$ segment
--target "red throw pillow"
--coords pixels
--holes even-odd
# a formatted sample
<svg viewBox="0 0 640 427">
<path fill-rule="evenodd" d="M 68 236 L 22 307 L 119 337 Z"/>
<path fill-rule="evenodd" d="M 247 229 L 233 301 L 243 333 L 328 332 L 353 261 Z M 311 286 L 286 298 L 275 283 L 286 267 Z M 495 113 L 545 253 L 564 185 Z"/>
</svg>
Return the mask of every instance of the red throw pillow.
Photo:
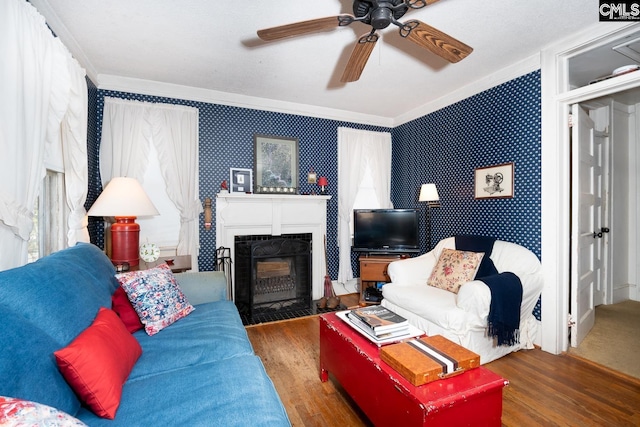
<svg viewBox="0 0 640 427">
<path fill-rule="evenodd" d="M 132 333 L 143 328 L 143 326 L 137 313 L 132 306 L 124 289 L 120 285 L 112 296 L 112 308 L 118 315 L 129 332 Z"/>
<path fill-rule="evenodd" d="M 80 398 L 96 415 L 110 419 L 114 418 L 119 405 L 123 386 L 137 360 L 143 352 L 136 339 L 131 335 L 115 312 L 107 308 L 101 307 L 96 318 L 90 326 L 82 332 L 66 347 L 54 353 L 60 370 L 65 379 Z"/>
</svg>

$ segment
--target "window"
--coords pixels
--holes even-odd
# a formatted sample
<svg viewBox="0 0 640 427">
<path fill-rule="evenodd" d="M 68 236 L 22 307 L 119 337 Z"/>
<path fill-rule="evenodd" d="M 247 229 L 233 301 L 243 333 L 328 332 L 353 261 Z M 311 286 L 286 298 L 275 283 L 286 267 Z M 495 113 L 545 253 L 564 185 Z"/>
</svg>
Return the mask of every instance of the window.
<svg viewBox="0 0 640 427">
<path fill-rule="evenodd" d="M 374 189 L 373 182 L 373 176 L 371 168 L 369 164 L 367 164 L 365 172 L 361 182 L 358 188 L 357 194 L 354 202 L 353 209 L 377 209 L 382 208 Z M 353 215 L 353 210 L 350 223 L 350 230 L 351 238 L 353 238 L 353 228 L 354 224 Z"/>
<path fill-rule="evenodd" d="M 28 262 L 32 262 L 40 258 L 64 248 L 65 247 L 66 235 L 67 211 L 65 201 L 64 173 L 51 170 L 47 170 L 41 186 L 40 194 L 34 203 L 33 227 L 28 245 Z"/>
</svg>

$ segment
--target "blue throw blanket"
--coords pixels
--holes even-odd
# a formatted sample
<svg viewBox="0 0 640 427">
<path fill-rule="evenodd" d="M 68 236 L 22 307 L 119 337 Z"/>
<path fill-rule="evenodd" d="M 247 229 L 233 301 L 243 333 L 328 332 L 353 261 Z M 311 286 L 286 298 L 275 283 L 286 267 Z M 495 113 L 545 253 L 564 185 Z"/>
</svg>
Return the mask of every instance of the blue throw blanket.
<svg viewBox="0 0 640 427">
<path fill-rule="evenodd" d="M 489 287 L 491 294 L 491 300 L 488 318 L 488 335 L 497 338 L 498 345 L 510 346 L 519 342 L 520 309 L 522 302 L 522 285 L 520 280 L 515 274 L 510 272 L 498 273 L 490 257 L 496 239 L 491 237 L 467 235 L 457 235 L 455 239 L 457 250 L 484 252 L 484 256 L 475 278 L 482 281 Z"/>
<path fill-rule="evenodd" d="M 520 307 L 521 307 L 523 290 L 520 279 L 513 272 L 504 272 L 496 275 L 488 276 L 480 278 L 489 288 L 491 293 L 491 300 L 488 318 L 488 332 L 489 336 L 495 337 L 499 346 L 503 345 L 510 346 L 519 342 Z"/>
</svg>

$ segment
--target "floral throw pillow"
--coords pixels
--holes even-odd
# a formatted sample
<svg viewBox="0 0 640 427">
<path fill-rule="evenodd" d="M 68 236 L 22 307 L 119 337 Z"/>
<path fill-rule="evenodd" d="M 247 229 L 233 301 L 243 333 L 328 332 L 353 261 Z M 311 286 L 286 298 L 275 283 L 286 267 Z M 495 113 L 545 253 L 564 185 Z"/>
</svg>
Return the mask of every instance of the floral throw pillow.
<svg viewBox="0 0 640 427">
<path fill-rule="evenodd" d="M 428 285 L 443 289 L 457 294 L 461 285 L 474 279 L 483 257 L 485 253 L 480 253 L 447 249 L 443 249 L 438 261 L 429 278 L 427 283 Z"/>
<path fill-rule="evenodd" d="M 195 308 L 189 303 L 178 284 L 171 270 L 167 264 L 163 264 L 147 270 L 129 272 L 115 275 L 120 283 L 144 327 L 148 335 L 153 335 L 192 312 Z"/>
<path fill-rule="evenodd" d="M 15 398 L 0 396 L 0 426 L 20 426 L 73 427 L 85 426 L 87 425 L 73 417 L 52 407 L 34 402 Z"/>
</svg>

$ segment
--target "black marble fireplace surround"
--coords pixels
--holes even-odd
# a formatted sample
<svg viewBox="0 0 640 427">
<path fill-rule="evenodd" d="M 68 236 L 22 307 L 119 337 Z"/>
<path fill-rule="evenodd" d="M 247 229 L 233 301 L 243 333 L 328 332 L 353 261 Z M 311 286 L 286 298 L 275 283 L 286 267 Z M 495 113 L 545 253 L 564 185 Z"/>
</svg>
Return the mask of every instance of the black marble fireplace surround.
<svg viewBox="0 0 640 427">
<path fill-rule="evenodd" d="M 291 234 L 279 236 L 262 235 L 242 236 L 235 236 L 235 303 L 246 325 L 282 318 L 297 317 L 297 312 L 311 309 L 312 302 L 311 293 L 312 285 L 311 274 L 312 270 L 311 252 L 312 234 Z"/>
</svg>

